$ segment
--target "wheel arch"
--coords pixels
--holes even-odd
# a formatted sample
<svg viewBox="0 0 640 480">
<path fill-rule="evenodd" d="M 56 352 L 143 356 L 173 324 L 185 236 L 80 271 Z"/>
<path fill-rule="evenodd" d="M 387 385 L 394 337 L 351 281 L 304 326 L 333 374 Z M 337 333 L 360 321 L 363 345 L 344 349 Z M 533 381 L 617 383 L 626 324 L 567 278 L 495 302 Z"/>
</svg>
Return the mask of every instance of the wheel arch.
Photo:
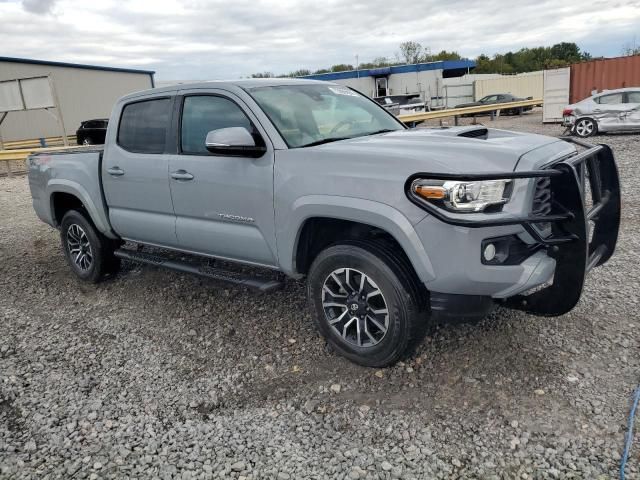
<svg viewBox="0 0 640 480">
<path fill-rule="evenodd" d="M 81 185 L 75 182 L 63 179 L 54 179 L 49 182 L 47 190 L 49 201 L 51 216 L 54 227 L 59 227 L 63 216 L 70 209 L 79 207 L 84 209 L 92 222 L 101 233 L 110 238 L 114 239 L 118 237 L 111 230 L 103 205 L 97 206 L 88 191 Z"/>
<path fill-rule="evenodd" d="M 401 248 L 421 281 L 426 282 L 435 278 L 433 268 L 424 247 L 410 221 L 399 211 L 388 205 L 369 200 L 347 197 L 322 196 L 318 195 L 300 198 L 294 203 L 292 211 L 286 217 L 287 223 L 280 228 L 278 237 L 285 240 L 278 242 L 282 271 L 297 277 L 303 276 L 321 247 L 325 247 L 342 239 L 349 240 L 365 238 L 367 234 L 386 236 Z M 319 234 L 320 240 L 309 250 L 309 238 Z"/>
</svg>

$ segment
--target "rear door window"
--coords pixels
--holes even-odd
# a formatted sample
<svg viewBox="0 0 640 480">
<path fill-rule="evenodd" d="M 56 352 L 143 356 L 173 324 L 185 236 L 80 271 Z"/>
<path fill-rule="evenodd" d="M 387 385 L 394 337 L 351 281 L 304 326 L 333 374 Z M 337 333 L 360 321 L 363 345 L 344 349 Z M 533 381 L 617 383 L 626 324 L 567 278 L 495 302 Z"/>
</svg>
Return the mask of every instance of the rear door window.
<svg viewBox="0 0 640 480">
<path fill-rule="evenodd" d="M 171 111 L 171 98 L 160 98 L 127 104 L 123 109 L 118 130 L 117 143 L 125 150 L 136 153 L 159 154 L 164 152 Z"/>
<path fill-rule="evenodd" d="M 597 98 L 597 103 L 610 105 L 619 104 L 623 103 L 623 94 L 621 93 L 614 93 L 616 94 L 603 95 Z"/>
</svg>

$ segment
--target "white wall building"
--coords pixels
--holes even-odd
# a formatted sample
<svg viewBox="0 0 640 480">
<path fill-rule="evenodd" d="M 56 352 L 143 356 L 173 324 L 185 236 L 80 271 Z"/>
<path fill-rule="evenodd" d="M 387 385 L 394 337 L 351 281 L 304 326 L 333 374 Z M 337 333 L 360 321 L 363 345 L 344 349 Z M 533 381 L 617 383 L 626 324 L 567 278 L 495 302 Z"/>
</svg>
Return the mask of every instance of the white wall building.
<svg viewBox="0 0 640 480">
<path fill-rule="evenodd" d="M 59 102 L 67 135 L 74 135 L 81 121 L 100 118 L 108 118 L 117 99 L 129 93 L 154 87 L 153 71 L 45 61 L 6 57 L 0 57 L 0 81 L 21 79 L 29 77 L 50 76 Z M 31 139 L 61 135 L 60 127 L 53 115 L 45 110 L 10 111 L 0 126 L 0 138 L 4 141 Z"/>
<path fill-rule="evenodd" d="M 461 76 L 467 73 L 475 67 L 475 62 L 470 60 L 452 60 L 385 67 L 370 69 L 364 69 L 308 75 L 302 78 L 330 81 L 349 86 L 373 98 L 397 95 L 418 94 L 423 101 L 430 101 L 442 96 L 444 79 Z"/>
</svg>

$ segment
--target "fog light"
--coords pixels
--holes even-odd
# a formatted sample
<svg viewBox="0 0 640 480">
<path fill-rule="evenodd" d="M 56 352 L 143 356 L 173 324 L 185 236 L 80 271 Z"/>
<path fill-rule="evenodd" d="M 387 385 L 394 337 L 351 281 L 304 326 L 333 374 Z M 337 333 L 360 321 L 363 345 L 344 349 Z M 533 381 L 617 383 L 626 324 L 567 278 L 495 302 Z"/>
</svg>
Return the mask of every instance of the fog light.
<svg viewBox="0 0 640 480">
<path fill-rule="evenodd" d="M 489 262 L 491 261 L 495 258 L 496 254 L 496 249 L 494 244 L 493 243 L 489 243 L 484 249 L 483 254 L 485 261 Z"/>
</svg>

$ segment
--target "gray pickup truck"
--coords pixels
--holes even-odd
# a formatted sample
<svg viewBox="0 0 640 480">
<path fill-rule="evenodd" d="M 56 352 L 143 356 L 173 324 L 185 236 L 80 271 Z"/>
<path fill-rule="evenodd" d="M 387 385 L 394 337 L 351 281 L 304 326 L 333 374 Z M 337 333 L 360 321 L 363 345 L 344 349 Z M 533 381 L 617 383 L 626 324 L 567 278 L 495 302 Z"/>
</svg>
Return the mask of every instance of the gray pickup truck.
<svg viewBox="0 0 640 480">
<path fill-rule="evenodd" d="M 605 145 L 593 146 L 550 137 L 471 126 L 458 128 L 410 129 L 369 98 L 339 84 L 302 80 L 268 80 L 202 83 L 156 89 L 128 95 L 116 103 L 109 121 L 105 147 L 35 155 L 28 159 L 30 188 L 36 213 L 45 222 L 59 230 L 65 255 L 73 272 L 82 280 L 95 282 L 118 271 L 121 259 L 159 266 L 268 291 L 281 287 L 284 277 L 306 278 L 311 317 L 332 348 L 352 361 L 369 367 L 393 364 L 420 340 L 431 321 L 482 318 L 498 304 L 544 316 L 564 315 L 578 303 L 587 271 L 606 262 L 615 250 L 620 218 L 620 196 L 617 170 L 611 150 Z"/>
</svg>

